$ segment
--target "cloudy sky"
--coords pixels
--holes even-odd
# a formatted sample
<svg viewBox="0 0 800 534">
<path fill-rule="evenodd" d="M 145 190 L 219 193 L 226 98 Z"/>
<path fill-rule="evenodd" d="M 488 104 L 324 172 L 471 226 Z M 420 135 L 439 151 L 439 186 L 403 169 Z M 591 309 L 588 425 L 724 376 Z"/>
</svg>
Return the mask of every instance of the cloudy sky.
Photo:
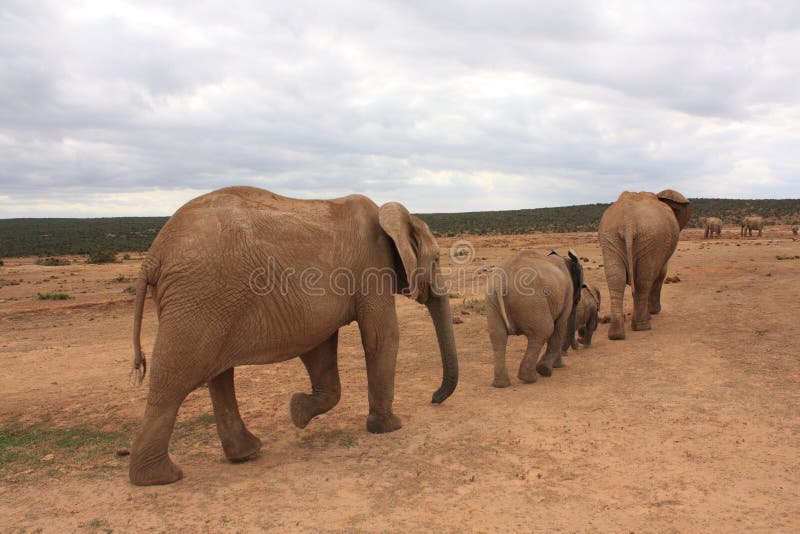
<svg viewBox="0 0 800 534">
<path fill-rule="evenodd" d="M 326 198 L 360 192 L 380 203 L 397 199 L 416 212 L 494 210 L 612 201 L 622 189 L 659 190 L 670 186 L 691 197 L 800 198 L 800 1 L 529 1 L 265 2 L 65 1 L 1 0 L 0 5 L 0 217 L 166 215 L 197 194 L 228 185 L 251 184 L 293 197 Z"/>
</svg>

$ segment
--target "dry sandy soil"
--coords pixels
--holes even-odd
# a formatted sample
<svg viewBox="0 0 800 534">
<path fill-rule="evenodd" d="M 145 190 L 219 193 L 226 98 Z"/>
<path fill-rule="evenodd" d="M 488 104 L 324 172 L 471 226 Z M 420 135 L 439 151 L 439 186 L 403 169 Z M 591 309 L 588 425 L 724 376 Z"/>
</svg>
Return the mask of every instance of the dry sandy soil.
<svg viewBox="0 0 800 534">
<path fill-rule="evenodd" d="M 0 531 L 246 531 L 259 530 L 349 532 L 400 531 L 604 531 L 627 532 L 729 531 L 800 532 L 800 370 L 797 330 L 800 295 L 800 242 L 793 241 L 788 227 L 770 227 L 763 238 L 738 238 L 738 228 L 726 228 L 723 239 L 703 241 L 700 230 L 685 231 L 669 270 L 682 281 L 664 287 L 662 314 L 654 318 L 652 331 L 630 332 L 626 341 L 608 341 L 606 323 L 600 326 L 592 347 L 568 353 L 567 366 L 529 386 L 515 379 L 525 339 L 513 337 L 508 350 L 513 387 L 492 389 L 492 357 L 481 305 L 466 292 L 450 301 L 463 323 L 454 325 L 462 370 L 458 391 L 440 407 L 429 404 L 441 372 L 433 328 L 424 307 L 398 297 L 401 334 L 395 408 L 405 427 L 387 436 L 366 433 L 367 401 L 363 355 L 355 323 L 340 334 L 340 364 L 344 391 L 341 404 L 300 431 L 291 424 L 287 404 L 293 392 L 310 389 L 300 361 L 237 369 L 238 395 L 246 422 L 265 444 L 261 457 L 243 464 L 226 463 L 217 439 L 207 390 L 199 388 L 184 403 L 170 451 L 187 476 L 171 486 L 142 488 L 128 484 L 127 457 L 117 457 L 117 450 L 128 447 L 144 408 L 147 387 L 130 385 L 132 297 L 122 290 L 131 283 L 112 281 L 118 275 L 135 276 L 140 257 L 114 265 L 35 266 L 32 258 L 6 259 L 0 279 L 20 282 L 0 290 Z M 602 287 L 605 313 L 609 302 L 595 234 L 473 237 L 476 254 L 469 272 L 498 263 L 519 248 L 574 248 L 585 257 L 586 280 Z M 151 303 L 147 305 L 142 345 L 151 348 L 158 322 Z M 64 301 L 38 301 L 37 292 L 64 291 L 75 298 Z M 444 252 L 454 241 L 441 240 Z"/>
</svg>

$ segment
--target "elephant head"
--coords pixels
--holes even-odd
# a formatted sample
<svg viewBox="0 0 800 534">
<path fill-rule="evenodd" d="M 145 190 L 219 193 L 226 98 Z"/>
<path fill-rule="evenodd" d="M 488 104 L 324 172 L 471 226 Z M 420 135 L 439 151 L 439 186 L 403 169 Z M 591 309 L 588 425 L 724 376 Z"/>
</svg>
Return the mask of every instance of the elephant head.
<svg viewBox="0 0 800 534">
<path fill-rule="evenodd" d="M 660 201 L 668 205 L 672 210 L 677 220 L 681 230 L 685 227 L 691 217 L 692 211 L 690 201 L 680 193 L 674 190 L 667 189 L 660 192 L 656 195 Z"/>
<path fill-rule="evenodd" d="M 441 403 L 455 391 L 458 380 L 458 365 L 449 299 L 439 266 L 439 248 L 433 235 L 425 222 L 409 213 L 404 206 L 394 201 L 381 206 L 379 213 L 380 226 L 393 241 L 397 254 L 395 260 L 398 284 L 398 292 L 426 306 L 430 312 L 435 328 L 442 360 L 443 372 L 443 380 L 441 386 L 433 395 L 432 402 Z"/>
</svg>

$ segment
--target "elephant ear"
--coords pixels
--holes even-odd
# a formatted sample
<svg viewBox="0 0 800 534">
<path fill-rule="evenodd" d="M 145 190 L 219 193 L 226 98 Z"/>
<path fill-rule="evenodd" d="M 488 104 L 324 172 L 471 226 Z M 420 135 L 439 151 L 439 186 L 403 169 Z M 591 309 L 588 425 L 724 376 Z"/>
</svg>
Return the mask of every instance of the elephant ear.
<svg viewBox="0 0 800 534">
<path fill-rule="evenodd" d="M 672 210 L 678 222 L 680 229 L 684 228 L 690 219 L 692 212 L 691 204 L 689 200 L 680 193 L 674 190 L 667 189 L 660 192 L 656 195 L 660 201 L 668 205 Z"/>
<path fill-rule="evenodd" d="M 396 248 L 401 261 L 407 283 L 405 287 L 398 288 L 401 293 L 421 303 L 425 303 L 428 299 L 429 284 L 432 274 L 430 269 L 438 251 L 438 246 L 433 235 L 425 222 L 418 218 L 411 215 L 402 204 L 395 202 L 389 202 L 379 208 L 379 223 L 381 227 L 392 240 Z"/>
<path fill-rule="evenodd" d="M 581 295 L 581 289 L 584 284 L 583 269 L 579 258 L 573 249 L 569 249 L 568 254 L 569 258 L 565 260 L 572 279 L 573 287 L 573 299 L 575 305 L 580 301 Z"/>
</svg>

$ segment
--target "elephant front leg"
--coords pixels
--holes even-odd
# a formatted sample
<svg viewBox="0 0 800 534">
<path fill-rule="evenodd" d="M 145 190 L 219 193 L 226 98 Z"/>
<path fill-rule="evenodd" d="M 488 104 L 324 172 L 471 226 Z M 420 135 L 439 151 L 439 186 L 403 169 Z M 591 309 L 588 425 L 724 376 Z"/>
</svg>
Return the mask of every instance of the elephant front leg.
<svg viewBox="0 0 800 534">
<path fill-rule="evenodd" d="M 340 401 L 341 389 L 338 367 L 337 351 L 338 347 L 338 330 L 332 336 L 316 348 L 301 356 L 302 361 L 308 371 L 312 387 L 311 395 L 303 393 L 294 393 L 290 403 L 290 412 L 293 423 L 299 428 L 305 428 L 311 419 L 330 410 Z"/>
<path fill-rule="evenodd" d="M 368 384 L 369 413 L 366 425 L 368 431 L 372 433 L 387 433 L 400 429 L 402 424 L 399 418 L 392 413 L 397 352 L 399 341 L 399 333 L 393 295 L 390 295 L 386 302 L 370 306 L 370 311 L 359 318 L 359 324 L 366 361 Z"/>
<path fill-rule="evenodd" d="M 254 457 L 261 451 L 262 442 L 247 429 L 241 417 L 235 393 L 234 380 L 234 369 L 230 368 L 208 382 L 208 387 L 212 401 L 218 432 L 226 458 L 232 462 L 238 462 L 245 461 Z"/>
</svg>

